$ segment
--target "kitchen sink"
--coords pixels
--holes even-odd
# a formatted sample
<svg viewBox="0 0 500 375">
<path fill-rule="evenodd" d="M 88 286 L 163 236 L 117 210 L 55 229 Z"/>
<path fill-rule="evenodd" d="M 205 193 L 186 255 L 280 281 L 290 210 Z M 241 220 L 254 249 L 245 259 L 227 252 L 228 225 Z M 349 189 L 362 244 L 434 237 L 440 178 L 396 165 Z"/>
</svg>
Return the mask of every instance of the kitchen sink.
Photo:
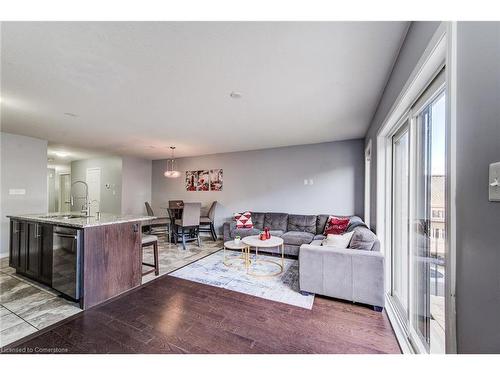
<svg viewBox="0 0 500 375">
<path fill-rule="evenodd" d="M 49 218 L 58 219 L 70 219 L 83 218 L 92 217 L 90 216 L 84 215 L 70 214 L 67 214 L 63 215 L 53 215 L 41 216 L 41 218 L 46 218 L 51 219 Z"/>
</svg>

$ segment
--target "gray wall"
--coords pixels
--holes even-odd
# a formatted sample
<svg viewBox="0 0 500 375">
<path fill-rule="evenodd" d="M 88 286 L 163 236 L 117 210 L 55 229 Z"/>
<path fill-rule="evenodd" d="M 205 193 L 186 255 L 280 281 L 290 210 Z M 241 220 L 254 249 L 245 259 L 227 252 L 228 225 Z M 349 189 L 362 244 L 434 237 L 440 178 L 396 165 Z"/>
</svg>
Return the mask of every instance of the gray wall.
<svg viewBox="0 0 500 375">
<path fill-rule="evenodd" d="M 100 211 L 104 213 L 112 213 L 121 214 L 122 192 L 122 157 L 111 157 L 107 157 L 74 161 L 71 162 L 71 180 L 73 184 L 76 180 L 86 181 L 86 174 L 87 168 L 101 168 L 101 188 Z M 80 211 L 82 200 L 77 201 L 78 206 L 72 207 L 72 211 Z M 80 186 L 75 186 L 75 195 L 81 195 L 82 191 Z M 106 184 L 110 184 L 111 188 L 106 190 Z"/>
<path fill-rule="evenodd" d="M 14 214 L 39 213 L 47 212 L 48 201 L 47 196 L 47 141 L 8 133 L 0 133 L 1 142 L 1 206 L 0 257 L 8 256 L 9 234 L 9 222 L 5 215 Z M 9 189 L 26 189 L 26 195 L 9 195 Z"/>
<path fill-rule="evenodd" d="M 220 204 L 216 214 L 218 227 L 235 212 L 246 210 L 283 212 L 305 214 L 333 213 L 341 215 L 362 214 L 363 208 L 364 161 L 363 152 L 363 140 L 346 141 L 287 147 L 254 151 L 228 153 L 177 159 L 177 169 L 183 172 L 179 179 L 168 179 L 163 176 L 166 165 L 165 160 L 153 161 L 152 194 L 152 202 L 155 214 L 162 213 L 160 207 L 167 205 L 168 200 L 175 199 L 201 202 L 206 206 L 216 199 Z M 224 183 L 222 192 L 189 192 L 185 190 L 185 170 L 224 168 Z M 304 179 L 313 179 L 313 185 L 304 185 Z"/>
<path fill-rule="evenodd" d="M 365 143 L 368 144 L 369 140 L 372 139 L 372 150 L 370 199 L 370 221 L 372 229 L 376 229 L 376 201 L 377 193 L 376 189 L 377 173 L 377 153 L 376 136 L 377 132 L 382 125 L 389 111 L 399 95 L 433 35 L 441 22 L 412 22 L 406 36 L 395 64 L 383 93 L 383 94 L 366 136 Z"/>
<path fill-rule="evenodd" d="M 500 353 L 500 244 L 497 231 L 500 226 L 500 203 L 488 202 L 488 164 L 500 160 L 500 23 L 459 22 L 457 40 L 457 171 L 456 179 L 457 235 L 456 303 L 457 347 L 458 353 Z M 435 22 L 413 22 L 409 31 L 365 140 L 372 139 L 373 151 L 371 197 L 371 220 L 376 226 L 376 134 L 388 112 L 407 80 L 439 24 Z"/>
<path fill-rule="evenodd" d="M 124 156 L 122 159 L 122 205 L 121 209 L 123 214 L 144 214 L 146 213 L 144 201 L 151 202 L 152 176 L 152 161 L 134 157 Z"/>
<path fill-rule="evenodd" d="M 459 22 L 457 38 L 457 179 L 456 203 L 457 209 L 457 292 L 456 298 L 457 318 L 457 341 L 458 351 L 462 353 L 500 353 L 500 203 L 488 202 L 488 164 L 500 161 L 500 23 Z"/>
</svg>

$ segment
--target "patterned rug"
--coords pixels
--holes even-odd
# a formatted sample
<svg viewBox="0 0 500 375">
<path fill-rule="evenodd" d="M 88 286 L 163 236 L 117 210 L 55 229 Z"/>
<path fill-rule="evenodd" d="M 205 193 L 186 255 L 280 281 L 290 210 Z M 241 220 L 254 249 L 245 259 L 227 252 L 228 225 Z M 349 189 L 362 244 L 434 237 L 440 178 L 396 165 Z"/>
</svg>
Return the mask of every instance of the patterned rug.
<svg viewBox="0 0 500 375">
<path fill-rule="evenodd" d="M 223 263 L 224 251 L 219 251 L 175 271 L 170 274 L 172 276 L 196 282 L 227 289 L 234 291 L 259 297 L 308 309 L 311 309 L 314 301 L 314 295 L 304 296 L 299 293 L 299 286 L 298 261 L 293 259 L 285 259 L 284 268 L 284 272 L 280 275 L 272 277 L 257 277 L 247 274 L 243 267 L 228 267 Z M 260 263 L 253 266 L 252 272 L 260 274 L 268 271 L 272 272 L 278 270 L 277 266 L 269 263 Z M 226 251 L 228 257 L 231 257 L 232 263 L 237 265 L 240 253 L 233 251 Z M 280 261 L 277 257 L 259 255 L 259 259 L 275 260 Z"/>
<path fill-rule="evenodd" d="M 197 246 L 196 242 L 189 242 L 186 246 L 186 250 L 183 249 L 181 244 L 176 245 L 168 242 L 166 237 L 162 234 L 157 234 L 158 238 L 159 266 L 159 276 L 172 272 L 212 253 L 219 251 L 223 246 L 222 241 L 214 241 L 209 237 L 203 237 L 201 247 Z M 153 262 L 153 249 L 151 246 L 143 249 L 143 261 L 152 264 Z M 157 276 L 151 273 L 142 277 L 142 284 L 154 280 Z M 152 268 L 143 265 L 143 272 Z"/>
</svg>

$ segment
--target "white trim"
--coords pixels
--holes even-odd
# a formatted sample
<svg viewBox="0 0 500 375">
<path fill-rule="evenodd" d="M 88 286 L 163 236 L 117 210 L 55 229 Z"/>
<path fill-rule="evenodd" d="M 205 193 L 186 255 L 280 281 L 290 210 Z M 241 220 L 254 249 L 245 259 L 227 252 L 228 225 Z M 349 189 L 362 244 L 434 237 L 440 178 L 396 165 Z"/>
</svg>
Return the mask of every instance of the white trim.
<svg viewBox="0 0 500 375">
<path fill-rule="evenodd" d="M 446 193 L 447 197 L 445 210 L 447 239 L 445 240 L 446 252 L 446 264 L 445 287 L 446 298 L 445 305 L 445 316 L 446 324 L 445 329 L 446 343 L 446 353 L 457 354 L 456 329 L 456 237 L 457 232 L 456 223 L 456 135 L 457 91 L 457 22 L 449 22 L 447 25 L 447 40 L 448 38 L 446 79 L 447 83 L 446 90 L 446 116 L 447 138 L 446 142 L 447 162 L 446 166 L 447 170 Z"/>
<path fill-rule="evenodd" d="M 372 140 L 370 139 L 365 149 L 365 178 L 364 185 L 365 183 L 364 194 L 364 221 L 366 225 L 370 228 L 370 219 L 371 211 L 370 207 L 371 203 L 371 175 L 372 153 Z"/>
<path fill-rule="evenodd" d="M 449 23 L 443 22 L 438 28 L 391 108 L 377 134 L 377 210 L 376 214 L 377 220 L 377 234 L 380 240 L 382 250 L 385 254 L 386 264 L 391 265 L 391 252 L 390 248 L 391 230 L 391 201 L 390 197 L 391 191 L 392 160 L 390 140 L 389 136 L 393 133 L 407 115 L 409 110 L 444 64 L 450 63 L 450 44 L 454 43 L 447 38 L 447 33 L 450 29 Z M 447 264 L 446 278 L 450 279 L 450 294 L 446 302 L 447 306 L 446 319 L 446 344 L 447 351 L 452 348 L 455 341 L 454 292 L 455 269 L 454 238 L 456 229 L 452 220 L 450 242 L 450 264 Z M 452 168 L 447 169 L 450 176 L 454 173 L 454 142 L 455 132 L 453 128 L 451 134 L 450 150 L 447 156 L 452 159 Z M 388 315 L 396 333 L 398 329 L 404 332 L 401 323 L 392 310 Z M 447 83 L 451 84 L 453 90 L 456 90 L 456 58 L 455 56 L 454 76 L 447 72 Z M 386 292 L 390 293 L 391 270 L 389 265 L 386 269 Z M 447 187 L 450 192 L 448 201 L 454 200 L 454 180 Z M 448 218 L 452 218 L 456 211 L 453 206 L 446 214 Z M 447 112 L 453 125 L 455 120 L 449 108 Z M 456 108 L 456 95 L 453 102 L 446 100 L 452 103 L 451 108 Z M 451 50 L 456 53 L 456 49 L 452 45 Z M 406 345 L 398 338 L 401 346 Z M 406 340 L 410 340 L 404 334 Z"/>
<path fill-rule="evenodd" d="M 401 349 L 403 354 L 416 354 L 412 346 L 406 333 L 403 328 L 403 324 L 400 320 L 393 304 L 391 297 L 387 295 L 386 298 L 386 304 L 385 309 L 394 331 L 396 338 Z"/>
</svg>

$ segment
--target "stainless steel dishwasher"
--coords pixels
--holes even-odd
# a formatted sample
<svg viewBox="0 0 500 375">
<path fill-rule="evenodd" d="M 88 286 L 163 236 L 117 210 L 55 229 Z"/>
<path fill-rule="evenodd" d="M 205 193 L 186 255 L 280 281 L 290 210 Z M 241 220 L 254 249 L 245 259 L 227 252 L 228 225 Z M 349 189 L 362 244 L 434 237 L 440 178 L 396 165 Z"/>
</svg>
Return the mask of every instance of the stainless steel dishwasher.
<svg viewBox="0 0 500 375">
<path fill-rule="evenodd" d="M 52 283 L 52 288 L 76 301 L 80 299 L 80 287 L 81 281 L 80 277 L 81 267 L 81 246 L 82 239 L 81 230 L 74 228 L 54 226 L 53 233 L 53 250 Z"/>
</svg>

